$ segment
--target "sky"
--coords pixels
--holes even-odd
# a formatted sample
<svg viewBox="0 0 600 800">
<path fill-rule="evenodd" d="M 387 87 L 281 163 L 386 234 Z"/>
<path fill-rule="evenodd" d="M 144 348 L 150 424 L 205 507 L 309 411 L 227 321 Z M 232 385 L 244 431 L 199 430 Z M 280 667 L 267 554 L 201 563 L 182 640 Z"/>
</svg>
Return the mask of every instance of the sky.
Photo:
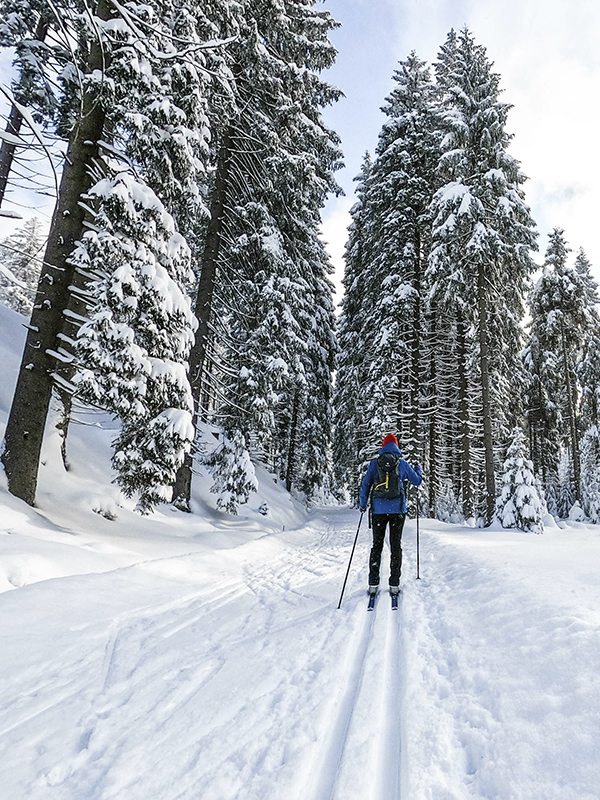
<svg viewBox="0 0 600 800">
<path fill-rule="evenodd" d="M 502 100 L 513 105 L 506 129 L 514 136 L 510 149 L 528 179 L 523 189 L 539 230 L 537 261 L 541 264 L 551 229 L 561 227 L 574 253 L 582 246 L 593 264 L 595 277 L 600 280 L 600 226 L 598 219 L 600 188 L 600 161 L 597 157 L 600 77 L 600 0 L 326 0 L 324 6 L 342 26 L 330 35 L 339 53 L 336 64 L 324 74 L 326 79 L 343 90 L 345 97 L 324 112 L 325 120 L 341 137 L 346 167 L 336 176 L 347 196 L 329 199 L 325 208 L 323 230 L 336 271 L 336 284 L 343 273 L 343 252 L 350 209 L 354 202 L 355 182 L 365 151 L 374 152 L 385 117 L 379 108 L 395 84 L 391 77 L 397 66 L 413 49 L 422 60 L 433 62 L 450 29 L 468 27 L 479 44 L 483 45 L 501 78 Z"/>
</svg>

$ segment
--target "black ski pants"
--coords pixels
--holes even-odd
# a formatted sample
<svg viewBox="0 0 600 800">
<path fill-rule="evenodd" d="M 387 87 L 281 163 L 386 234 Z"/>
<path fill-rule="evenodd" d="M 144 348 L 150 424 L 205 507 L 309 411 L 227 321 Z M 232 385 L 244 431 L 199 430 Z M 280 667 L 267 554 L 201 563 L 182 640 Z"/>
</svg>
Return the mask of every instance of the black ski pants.
<svg viewBox="0 0 600 800">
<path fill-rule="evenodd" d="M 386 528 L 389 522 L 389 534 L 391 557 L 389 586 L 399 586 L 402 560 L 401 540 L 405 517 L 404 513 L 392 514 L 378 514 L 372 513 L 373 544 L 370 555 L 369 570 L 369 585 L 378 585 L 380 580 L 380 566 Z"/>
</svg>

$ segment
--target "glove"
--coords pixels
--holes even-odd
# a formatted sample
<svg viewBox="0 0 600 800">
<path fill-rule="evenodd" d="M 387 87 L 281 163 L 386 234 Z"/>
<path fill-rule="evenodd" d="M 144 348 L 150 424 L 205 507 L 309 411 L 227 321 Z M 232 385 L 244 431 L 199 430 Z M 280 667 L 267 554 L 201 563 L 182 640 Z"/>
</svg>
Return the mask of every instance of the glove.
<svg viewBox="0 0 600 800">
<path fill-rule="evenodd" d="M 419 474 L 422 470 L 421 464 L 418 463 L 414 465 L 413 466 L 414 471 L 419 472 Z"/>
<path fill-rule="evenodd" d="M 359 510 L 361 513 L 365 513 L 366 509 L 367 508 L 363 508 L 359 506 Z"/>
</svg>

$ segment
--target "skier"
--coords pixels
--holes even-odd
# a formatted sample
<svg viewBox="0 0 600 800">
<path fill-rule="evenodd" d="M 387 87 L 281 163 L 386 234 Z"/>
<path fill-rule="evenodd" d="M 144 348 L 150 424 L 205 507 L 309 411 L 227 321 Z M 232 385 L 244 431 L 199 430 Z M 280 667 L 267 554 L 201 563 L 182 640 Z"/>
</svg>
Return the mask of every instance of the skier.
<svg viewBox="0 0 600 800">
<path fill-rule="evenodd" d="M 406 461 L 401 458 L 401 453 L 396 436 L 390 434 L 385 437 L 377 458 L 371 461 L 361 485 L 359 501 L 359 511 L 364 512 L 371 496 L 373 543 L 370 555 L 369 570 L 369 594 L 376 595 L 380 578 L 380 565 L 386 527 L 389 522 L 389 534 L 391 558 L 389 585 L 391 595 L 399 594 L 402 556 L 401 539 L 407 509 L 405 495 L 402 482 L 408 480 L 413 486 L 419 486 L 422 482 L 421 466 L 417 464 L 414 468 Z"/>
</svg>

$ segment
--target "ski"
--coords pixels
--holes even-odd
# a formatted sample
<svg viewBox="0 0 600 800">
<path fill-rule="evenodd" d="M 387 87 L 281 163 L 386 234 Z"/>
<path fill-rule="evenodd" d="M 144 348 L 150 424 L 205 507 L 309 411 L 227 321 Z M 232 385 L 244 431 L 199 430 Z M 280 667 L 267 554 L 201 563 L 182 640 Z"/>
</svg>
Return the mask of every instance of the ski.
<svg viewBox="0 0 600 800">
<path fill-rule="evenodd" d="M 377 595 L 377 593 L 369 594 L 368 606 L 367 610 L 370 611 L 374 609 Z"/>
<path fill-rule="evenodd" d="M 394 593 L 396 594 L 391 594 L 391 604 L 392 610 L 397 610 L 398 608 L 398 603 L 399 593 Z"/>
</svg>

